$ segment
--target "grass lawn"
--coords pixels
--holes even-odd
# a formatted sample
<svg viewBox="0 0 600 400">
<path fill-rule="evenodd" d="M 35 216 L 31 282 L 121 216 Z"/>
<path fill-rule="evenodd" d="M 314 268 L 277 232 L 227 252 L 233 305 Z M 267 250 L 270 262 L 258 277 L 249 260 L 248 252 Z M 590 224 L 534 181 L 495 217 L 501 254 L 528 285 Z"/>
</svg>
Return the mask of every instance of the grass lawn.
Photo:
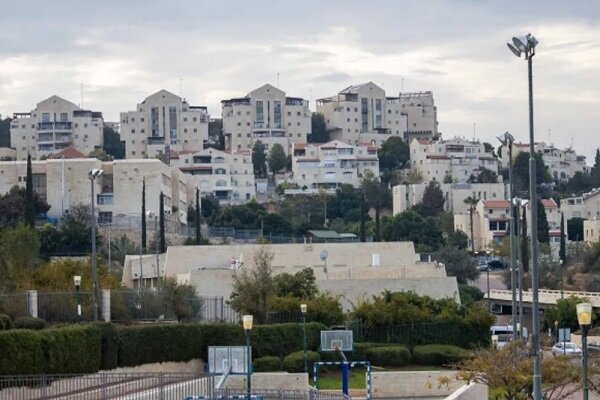
<svg viewBox="0 0 600 400">
<path fill-rule="evenodd" d="M 333 390 L 342 388 L 342 379 L 341 366 L 340 369 L 325 372 L 319 374 L 319 388 L 325 390 Z M 350 368 L 349 379 L 349 385 L 350 389 L 366 389 L 366 370 L 363 368 Z M 436 366 L 408 365 L 409 366 L 387 369 L 376 367 L 372 367 L 372 372 L 391 371 L 427 371 L 446 370 L 447 368 Z"/>
</svg>

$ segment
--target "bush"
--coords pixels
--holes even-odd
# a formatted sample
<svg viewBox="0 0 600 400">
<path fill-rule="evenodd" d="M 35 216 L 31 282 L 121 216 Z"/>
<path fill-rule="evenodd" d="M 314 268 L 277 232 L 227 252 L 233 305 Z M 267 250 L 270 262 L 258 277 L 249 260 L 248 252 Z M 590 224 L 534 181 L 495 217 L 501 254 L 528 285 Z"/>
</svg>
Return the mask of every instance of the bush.
<svg viewBox="0 0 600 400">
<path fill-rule="evenodd" d="M 390 346 L 388 347 L 378 347 L 370 348 L 367 353 L 368 360 L 374 365 L 384 367 L 391 367 L 408 365 L 411 359 L 411 354 L 408 348 L 401 346 Z"/>
<path fill-rule="evenodd" d="M 296 351 L 286 356 L 283 361 L 283 366 L 285 371 L 290 372 L 304 372 L 304 351 Z M 307 351 L 307 364 L 309 372 L 311 372 L 313 368 L 313 364 L 320 361 L 320 357 L 319 353 L 311 351 Z"/>
<path fill-rule="evenodd" d="M 277 324 L 273 325 L 261 325 L 256 327 L 252 332 L 253 353 L 255 357 L 272 356 L 284 357 L 291 352 L 303 350 L 303 331 L 302 324 Z M 306 323 L 307 349 L 311 350 L 315 350 L 319 348 L 320 338 L 320 331 L 327 328 L 319 323 Z"/>
<path fill-rule="evenodd" d="M 412 361 L 415 364 L 433 366 L 440 366 L 457 363 L 466 357 L 468 354 L 467 350 L 453 345 L 426 345 L 422 346 L 417 346 L 413 348 Z"/>
<path fill-rule="evenodd" d="M 15 320 L 13 326 L 16 329 L 26 329 L 39 330 L 45 328 L 45 322 L 43 319 L 31 317 L 20 317 Z"/>
<path fill-rule="evenodd" d="M 262 372 L 281 371 L 281 361 L 279 357 L 273 356 L 263 356 L 265 357 L 260 357 L 253 360 L 253 372 Z"/>
<path fill-rule="evenodd" d="M 43 372 L 51 374 L 78 373 L 90 373 L 97 372 L 101 366 L 102 348 L 102 337 L 100 329 L 93 325 L 80 325 L 44 330 L 39 332 L 43 340 L 42 344 L 45 356 L 45 364 Z"/>
<path fill-rule="evenodd" d="M 116 326 L 110 323 L 99 322 L 94 324 L 100 332 L 101 338 L 101 361 L 100 370 L 107 370 L 114 369 L 118 367 L 119 334 Z"/>
<path fill-rule="evenodd" d="M 28 330 L 12 330 L 10 331 L 0 332 L 0 363 L 0 375 L 11 375 L 34 374 L 44 373 L 44 350 L 42 344 L 42 338 L 39 332 Z"/>
<path fill-rule="evenodd" d="M 0 314 L 0 331 L 3 330 L 7 330 L 11 329 L 12 325 L 12 320 L 9 315 L 4 314 Z"/>
</svg>

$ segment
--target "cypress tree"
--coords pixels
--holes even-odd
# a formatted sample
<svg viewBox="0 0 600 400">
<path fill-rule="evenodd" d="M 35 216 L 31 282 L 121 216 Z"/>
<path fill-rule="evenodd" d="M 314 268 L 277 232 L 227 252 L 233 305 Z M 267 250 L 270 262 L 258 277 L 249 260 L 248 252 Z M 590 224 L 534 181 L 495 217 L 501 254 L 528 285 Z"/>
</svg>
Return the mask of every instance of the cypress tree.
<svg viewBox="0 0 600 400">
<path fill-rule="evenodd" d="M 35 221 L 35 208 L 33 196 L 32 168 L 31 161 L 31 157 L 29 153 L 27 159 L 26 184 L 25 211 L 25 223 L 27 226 L 34 227 Z"/>
<path fill-rule="evenodd" d="M 526 207 L 523 207 L 522 218 L 522 224 L 521 229 L 522 227 L 521 244 L 521 257 L 523 270 L 525 273 L 529 271 L 529 258 L 528 245 L 527 230 L 527 226 Z"/>
<path fill-rule="evenodd" d="M 196 244 L 198 245 L 200 244 L 202 239 L 201 235 L 200 212 L 200 198 L 199 189 L 196 189 L 195 208 L 195 219 L 194 217 L 195 226 Z"/>
<path fill-rule="evenodd" d="M 144 252 L 146 252 L 147 248 L 146 224 L 146 218 L 145 195 L 145 177 L 143 180 L 142 194 L 142 198 L 141 221 L 141 245 Z"/>
<path fill-rule="evenodd" d="M 537 223 L 538 243 L 549 243 L 550 239 L 549 238 L 549 226 L 546 213 L 545 208 L 542 202 L 538 198 L 537 203 Z"/>
<path fill-rule="evenodd" d="M 564 216 L 561 212 L 560 233 L 560 242 L 559 257 L 562 262 L 564 268 L 565 265 L 566 267 L 566 240 L 564 228 Z"/>
<path fill-rule="evenodd" d="M 160 243 L 160 244 L 159 248 L 161 253 L 165 253 L 166 251 L 165 229 L 164 210 L 164 195 L 162 191 L 160 193 L 159 215 Z"/>
</svg>

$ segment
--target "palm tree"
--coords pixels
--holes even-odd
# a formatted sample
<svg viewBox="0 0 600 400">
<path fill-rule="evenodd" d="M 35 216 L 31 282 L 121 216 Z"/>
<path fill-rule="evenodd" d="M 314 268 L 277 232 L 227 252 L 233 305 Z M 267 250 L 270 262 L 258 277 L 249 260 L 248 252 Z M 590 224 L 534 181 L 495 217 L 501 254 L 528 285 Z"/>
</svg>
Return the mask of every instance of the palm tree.
<svg viewBox="0 0 600 400">
<path fill-rule="evenodd" d="M 470 229 L 471 249 L 473 254 L 475 253 L 474 248 L 474 237 L 473 218 L 473 214 L 476 206 L 479 201 L 476 197 L 470 196 L 465 199 L 464 198 L 464 203 L 468 205 L 469 207 L 470 225 Z"/>
</svg>

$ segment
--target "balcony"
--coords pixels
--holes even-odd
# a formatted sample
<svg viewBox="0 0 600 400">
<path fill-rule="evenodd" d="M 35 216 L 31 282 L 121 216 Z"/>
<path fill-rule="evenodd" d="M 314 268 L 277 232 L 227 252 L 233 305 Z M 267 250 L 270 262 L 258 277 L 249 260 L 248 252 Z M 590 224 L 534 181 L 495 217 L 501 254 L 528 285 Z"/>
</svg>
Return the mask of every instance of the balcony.
<svg viewBox="0 0 600 400">
<path fill-rule="evenodd" d="M 69 130 L 69 132 L 72 128 L 72 123 L 70 122 L 40 122 L 42 123 L 38 123 L 37 131 L 55 131 L 59 130 L 62 131 Z"/>
<path fill-rule="evenodd" d="M 163 145 L 165 140 L 164 137 L 160 136 L 149 136 L 147 139 L 147 144 L 150 145 Z"/>
</svg>

